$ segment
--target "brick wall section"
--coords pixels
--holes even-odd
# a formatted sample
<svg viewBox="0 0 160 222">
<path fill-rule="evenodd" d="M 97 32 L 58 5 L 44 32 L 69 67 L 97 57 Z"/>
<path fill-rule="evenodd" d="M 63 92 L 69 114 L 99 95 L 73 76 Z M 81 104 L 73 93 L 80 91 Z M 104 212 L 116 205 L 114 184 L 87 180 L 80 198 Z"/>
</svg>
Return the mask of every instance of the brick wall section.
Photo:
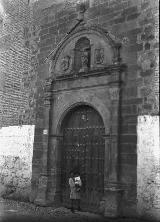
<svg viewBox="0 0 160 222">
<path fill-rule="evenodd" d="M 1 103 L 0 111 L 1 113 L 0 126 L 7 126 L 23 124 L 35 124 L 35 115 L 34 108 L 35 104 L 34 95 L 36 92 L 35 87 L 33 83 L 36 78 L 35 71 L 36 67 L 35 66 L 36 61 L 33 56 L 34 52 L 33 48 L 35 44 L 34 42 L 35 36 L 31 35 L 31 32 L 28 36 L 27 27 L 30 27 L 34 33 L 32 23 L 32 11 L 28 4 L 28 0 L 24 0 L 20 1 L 17 0 L 13 1 L 1 1 L 1 4 L 4 10 L 5 16 L 4 14 L 3 20 L 0 27 L 0 77 L 1 81 L 0 88 L 0 105 Z M 26 39 L 29 40 L 27 43 Z"/>
</svg>

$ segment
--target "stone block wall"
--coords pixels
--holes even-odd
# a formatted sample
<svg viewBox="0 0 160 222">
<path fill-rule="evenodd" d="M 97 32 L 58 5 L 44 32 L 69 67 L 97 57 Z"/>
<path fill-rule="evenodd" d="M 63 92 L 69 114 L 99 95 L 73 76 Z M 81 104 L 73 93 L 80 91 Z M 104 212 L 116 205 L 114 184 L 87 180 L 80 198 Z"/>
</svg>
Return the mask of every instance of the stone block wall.
<svg viewBox="0 0 160 222">
<path fill-rule="evenodd" d="M 137 189 L 137 120 L 139 115 L 152 114 L 157 115 L 159 111 L 158 100 L 159 91 L 158 86 L 158 12 L 158 1 L 142 0 L 109 0 L 111 1 L 103 0 L 89 0 L 87 4 L 87 10 L 85 14 L 85 21 L 89 24 L 93 24 L 98 25 L 107 30 L 114 39 L 122 43 L 122 48 L 121 52 L 122 58 L 122 62 L 127 65 L 127 72 L 125 81 L 121 93 L 121 126 L 120 130 L 121 134 L 119 150 L 120 150 L 120 163 L 119 168 L 121 172 L 120 173 L 119 178 L 125 189 L 123 201 L 125 215 L 135 214 L 137 203 L 136 197 Z M 39 6 L 39 10 L 35 14 L 37 18 L 35 20 L 40 27 L 39 35 L 40 39 L 38 59 L 39 63 L 39 69 L 38 76 L 42 79 L 48 77 L 48 71 L 44 64 L 44 60 L 49 53 L 54 50 L 58 43 L 62 41 L 67 32 L 75 25 L 77 16 L 76 1 L 67 1 L 55 1 L 50 5 L 51 1 L 47 1 L 47 4 L 42 4 L 42 1 L 37 1 L 35 5 Z M 40 115 L 39 128 L 37 131 L 42 132 L 43 124 L 43 116 Z M 40 150 L 43 142 L 42 142 L 38 144 Z M 39 165 L 37 165 L 37 173 L 38 171 Z M 40 102 L 40 107 L 42 110 L 42 106 Z"/>
</svg>

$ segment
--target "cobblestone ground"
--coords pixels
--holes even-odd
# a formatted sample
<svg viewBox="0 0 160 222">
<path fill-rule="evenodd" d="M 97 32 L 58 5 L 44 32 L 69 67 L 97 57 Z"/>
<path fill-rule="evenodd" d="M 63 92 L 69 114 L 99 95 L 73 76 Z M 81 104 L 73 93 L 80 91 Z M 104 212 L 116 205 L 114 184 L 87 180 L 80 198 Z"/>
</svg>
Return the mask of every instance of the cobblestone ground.
<svg viewBox="0 0 160 222">
<path fill-rule="evenodd" d="M 98 222 L 145 222 L 144 220 L 140 220 L 131 218 L 116 218 L 118 219 L 105 218 L 101 216 L 85 212 L 81 212 L 75 211 L 77 212 L 73 213 L 72 214 L 70 210 L 63 207 L 58 208 L 48 207 L 38 207 L 33 204 L 29 203 L 20 202 L 11 200 L 5 200 L 1 198 L 0 199 L 0 222 L 10 222 L 14 221 L 21 222 L 45 222 L 43 221 L 52 222 L 63 222 L 61 221 L 68 222 Z"/>
</svg>

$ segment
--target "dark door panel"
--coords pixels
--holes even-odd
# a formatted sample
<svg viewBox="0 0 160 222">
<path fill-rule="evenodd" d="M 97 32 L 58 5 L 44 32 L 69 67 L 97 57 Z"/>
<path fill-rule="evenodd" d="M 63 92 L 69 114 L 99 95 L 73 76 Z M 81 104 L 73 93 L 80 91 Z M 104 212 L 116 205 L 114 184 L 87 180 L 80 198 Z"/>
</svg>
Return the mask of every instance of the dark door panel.
<svg viewBox="0 0 160 222">
<path fill-rule="evenodd" d="M 96 210 L 103 195 L 104 187 L 104 141 L 103 137 L 104 133 L 104 127 L 102 119 L 96 110 L 88 106 L 80 106 L 75 109 L 67 115 L 64 121 L 63 130 L 63 135 L 64 137 L 62 146 L 63 150 L 62 157 L 62 194 L 63 204 L 67 206 L 69 203 L 69 187 L 68 183 L 69 173 L 72 170 L 79 170 L 81 175 L 83 185 L 81 193 L 81 202 L 82 208 L 92 211 Z"/>
</svg>

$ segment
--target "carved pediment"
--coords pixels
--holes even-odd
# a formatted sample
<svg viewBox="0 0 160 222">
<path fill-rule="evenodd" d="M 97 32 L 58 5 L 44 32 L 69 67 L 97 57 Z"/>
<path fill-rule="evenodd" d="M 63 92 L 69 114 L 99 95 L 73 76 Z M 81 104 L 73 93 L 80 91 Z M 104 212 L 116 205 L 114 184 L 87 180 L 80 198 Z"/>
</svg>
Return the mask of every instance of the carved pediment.
<svg viewBox="0 0 160 222">
<path fill-rule="evenodd" d="M 59 76 L 76 74 L 83 72 L 87 72 L 107 67 L 114 64 L 118 64 L 120 61 L 120 44 L 115 42 L 110 36 L 107 31 L 99 27 L 94 25 L 90 26 L 83 24 L 70 31 L 63 40 L 57 47 L 47 58 L 47 61 L 49 61 L 50 67 L 50 71 L 51 77 L 53 74 L 55 78 Z"/>
</svg>

